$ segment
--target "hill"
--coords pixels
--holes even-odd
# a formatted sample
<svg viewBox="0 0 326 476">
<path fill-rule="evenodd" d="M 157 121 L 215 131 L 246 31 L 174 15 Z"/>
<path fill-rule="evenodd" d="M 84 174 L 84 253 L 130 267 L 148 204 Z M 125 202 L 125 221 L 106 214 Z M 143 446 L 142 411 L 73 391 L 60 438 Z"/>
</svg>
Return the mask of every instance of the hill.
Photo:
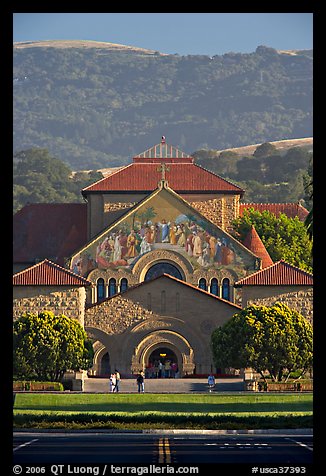
<svg viewBox="0 0 326 476">
<path fill-rule="evenodd" d="M 167 137 L 168 142 L 190 153 L 202 148 L 222 150 L 252 144 L 312 136 L 312 51 L 280 51 L 260 45 L 255 52 L 246 54 L 234 53 L 213 56 L 197 55 L 180 56 L 162 54 L 158 52 L 124 45 L 90 41 L 57 41 L 15 43 L 13 55 L 14 119 L 14 152 L 36 147 L 47 148 L 52 155 L 61 159 L 75 170 L 117 167 L 128 163 L 130 158 L 159 141 L 162 134 Z"/>
<path fill-rule="evenodd" d="M 305 149 L 312 150 L 313 148 L 313 140 L 312 136 L 307 138 L 291 139 L 276 141 L 270 141 L 271 144 L 277 149 L 279 153 L 284 153 L 289 149 L 293 147 L 304 147 Z M 245 146 L 232 148 L 221 150 L 217 150 L 215 151 L 217 154 L 223 152 L 232 152 L 239 155 L 252 155 L 260 144 L 253 144 Z"/>
</svg>

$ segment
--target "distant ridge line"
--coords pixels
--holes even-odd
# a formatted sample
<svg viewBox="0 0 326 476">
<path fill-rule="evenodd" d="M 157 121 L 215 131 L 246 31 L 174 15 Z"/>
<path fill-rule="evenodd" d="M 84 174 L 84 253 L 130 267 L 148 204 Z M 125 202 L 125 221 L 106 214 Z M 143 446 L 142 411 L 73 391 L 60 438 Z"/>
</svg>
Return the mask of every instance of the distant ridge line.
<svg viewBox="0 0 326 476">
<path fill-rule="evenodd" d="M 276 141 L 264 141 L 273 145 L 278 149 L 282 150 L 283 149 L 287 149 L 292 147 L 308 145 L 313 145 L 313 137 L 309 137 L 307 138 L 287 139 Z M 258 143 L 256 144 L 252 144 L 250 145 L 224 149 L 220 150 L 210 149 L 208 150 L 213 150 L 217 153 L 225 152 L 230 151 L 241 154 L 247 153 L 249 154 L 254 153 L 256 148 L 263 143 Z M 204 149 L 199 149 L 202 150 Z"/>
<path fill-rule="evenodd" d="M 68 48 L 78 47 L 87 48 L 102 48 L 111 50 L 122 51 L 132 51 L 145 54 L 152 55 L 156 55 L 167 56 L 167 54 L 161 53 L 157 51 L 149 49 L 133 46 L 100 41 L 92 40 L 46 40 L 42 41 L 34 41 L 14 42 L 13 44 L 15 49 L 21 49 L 31 47 L 45 47 Z"/>
</svg>

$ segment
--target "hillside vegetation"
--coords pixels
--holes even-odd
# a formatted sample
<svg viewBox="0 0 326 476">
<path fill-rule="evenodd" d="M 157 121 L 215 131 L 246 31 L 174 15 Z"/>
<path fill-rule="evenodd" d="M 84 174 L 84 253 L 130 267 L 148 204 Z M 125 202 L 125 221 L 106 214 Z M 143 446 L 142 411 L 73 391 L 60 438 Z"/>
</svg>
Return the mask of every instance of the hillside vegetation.
<svg viewBox="0 0 326 476">
<path fill-rule="evenodd" d="M 254 153 L 250 156 L 243 156 L 232 151 L 200 150 L 194 154 L 196 163 L 209 170 L 240 185 L 245 190 L 244 201 L 251 202 L 296 202 L 301 201 L 309 210 L 311 206 L 312 180 L 312 152 L 302 147 L 293 147 L 288 149 L 286 153 L 280 153 L 276 146 L 270 143 L 264 143 L 254 149 Z M 119 167 L 94 170 L 72 171 L 70 167 L 61 160 L 52 156 L 47 149 L 33 148 L 14 153 L 13 162 L 13 203 L 15 212 L 28 203 L 61 203 L 82 202 L 81 189 L 117 170 Z"/>
<path fill-rule="evenodd" d="M 159 142 L 163 133 L 168 142 L 190 154 L 200 149 L 212 149 L 219 150 L 286 139 L 312 137 L 312 51 L 279 52 L 271 47 L 259 46 L 255 52 L 246 54 L 232 53 L 210 57 L 203 55 L 164 55 L 159 52 L 109 43 L 80 41 L 60 42 L 19 43 L 14 45 L 13 66 L 14 104 L 14 152 L 37 147 L 48 149 L 50 154 L 60 158 L 74 170 L 95 169 L 120 166 L 129 163 L 131 157 Z"/>
</svg>

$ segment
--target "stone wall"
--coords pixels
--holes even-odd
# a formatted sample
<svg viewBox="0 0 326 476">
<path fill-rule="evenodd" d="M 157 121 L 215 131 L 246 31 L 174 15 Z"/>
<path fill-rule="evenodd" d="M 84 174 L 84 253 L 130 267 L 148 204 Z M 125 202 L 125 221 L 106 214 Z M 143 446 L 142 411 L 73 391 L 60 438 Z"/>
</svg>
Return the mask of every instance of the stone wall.
<svg viewBox="0 0 326 476">
<path fill-rule="evenodd" d="M 272 306 L 277 302 L 281 302 L 285 304 L 290 308 L 295 310 L 301 314 L 313 325 L 313 288 L 306 286 L 242 286 L 242 306 L 246 307 L 252 304 L 268 306 Z"/>
<path fill-rule="evenodd" d="M 239 311 L 238 307 L 221 300 L 164 276 L 131 289 L 124 294 L 115 296 L 98 304 L 90 306 L 85 310 L 85 327 L 88 333 L 99 340 L 108 350 L 112 364 L 128 373 L 144 364 L 155 346 L 167 346 L 176 352 L 180 351 L 180 356 L 183 372 L 189 372 L 196 367 L 197 372 L 210 372 L 213 364 L 210 348 L 210 339 L 212 331 L 218 326 L 223 324 Z M 100 366 L 100 362 L 95 362 L 96 369 Z M 180 350 L 181 345 L 185 348 L 182 352 Z"/>
<path fill-rule="evenodd" d="M 47 286 L 14 286 L 13 295 L 13 318 L 14 320 L 21 316 L 24 312 L 38 313 L 45 310 L 54 312 L 55 315 L 62 314 L 75 319 L 82 325 L 84 325 L 84 315 L 86 296 L 85 287 L 67 287 L 59 286 L 55 287 Z"/>
<path fill-rule="evenodd" d="M 194 201 L 190 203 L 193 208 L 197 210 L 215 224 L 224 230 L 230 232 L 232 229 L 232 221 L 238 218 L 239 212 L 239 202 L 240 198 L 239 195 L 224 195 L 219 198 L 215 198 L 209 199 L 205 201 Z"/>
<path fill-rule="evenodd" d="M 97 328 L 108 334 L 120 334 L 142 320 L 154 317 L 154 313 L 146 309 L 137 302 L 124 298 L 121 294 L 106 301 L 88 308 L 85 313 L 85 327 Z"/>
</svg>

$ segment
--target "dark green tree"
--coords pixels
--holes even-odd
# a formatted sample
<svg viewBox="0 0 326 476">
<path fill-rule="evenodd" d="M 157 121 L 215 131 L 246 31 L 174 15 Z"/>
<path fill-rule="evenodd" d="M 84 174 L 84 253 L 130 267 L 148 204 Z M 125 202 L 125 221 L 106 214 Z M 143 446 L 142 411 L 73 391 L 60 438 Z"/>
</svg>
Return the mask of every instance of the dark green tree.
<svg viewBox="0 0 326 476">
<path fill-rule="evenodd" d="M 312 366 L 313 354 L 313 333 L 311 324 L 300 314 L 283 303 L 277 303 L 271 307 L 252 305 L 235 314 L 227 323 L 213 331 L 211 341 L 214 362 L 217 367 L 252 368 L 265 379 L 264 372 L 268 372 L 273 381 L 287 380 L 291 372 L 300 371 L 302 375 Z"/>
<path fill-rule="evenodd" d="M 83 328 L 76 320 L 69 318 L 62 314 L 56 315 L 52 312 L 48 311 L 44 311 L 37 314 L 29 313 L 24 314 L 14 322 L 13 329 L 13 371 L 15 376 L 19 378 L 31 378 L 43 381 L 60 381 L 66 371 L 71 370 L 89 369 L 92 365 L 93 357 L 93 348 Z"/>
<path fill-rule="evenodd" d="M 293 265 L 312 272 L 312 245 L 304 223 L 300 221 L 298 217 L 290 218 L 281 213 L 278 217 L 274 214 L 268 211 L 259 212 L 252 208 L 244 211 L 243 215 L 234 221 L 233 227 L 234 231 L 234 236 L 243 241 L 248 233 L 253 224 L 262 241 L 271 257 L 274 262 L 278 261 L 282 259 Z"/>
<path fill-rule="evenodd" d="M 268 142 L 265 142 L 258 146 L 257 147 L 253 153 L 254 157 L 259 158 L 265 157 L 273 155 L 277 155 L 277 148 L 272 144 Z"/>
</svg>

